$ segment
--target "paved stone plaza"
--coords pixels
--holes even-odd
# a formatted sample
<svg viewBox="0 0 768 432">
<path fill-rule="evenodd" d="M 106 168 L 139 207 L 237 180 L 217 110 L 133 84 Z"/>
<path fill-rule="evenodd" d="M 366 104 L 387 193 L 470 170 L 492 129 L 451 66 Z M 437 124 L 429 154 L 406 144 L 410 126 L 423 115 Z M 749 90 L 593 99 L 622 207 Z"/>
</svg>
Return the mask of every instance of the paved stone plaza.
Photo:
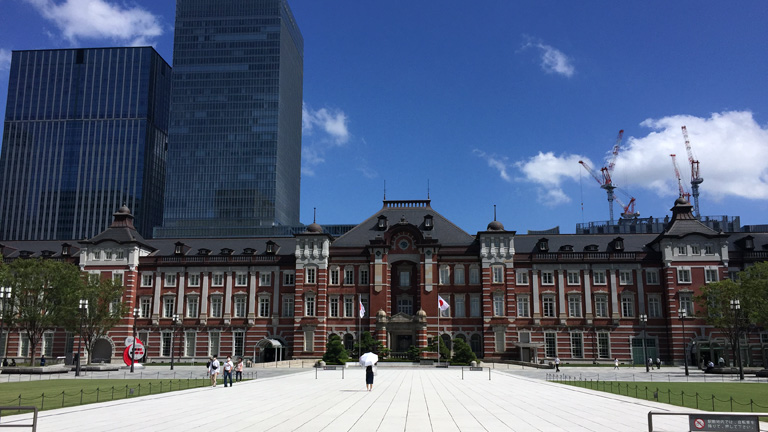
<svg viewBox="0 0 768 432">
<path fill-rule="evenodd" d="M 550 371 L 513 368 L 497 368 L 489 373 L 487 368 L 480 372 L 464 371 L 464 380 L 460 369 L 380 367 L 372 393 L 365 391 L 364 372 L 361 368 L 351 367 L 344 370 L 327 371 L 310 369 L 276 369 L 268 378 L 264 372 L 257 380 L 239 383 L 230 389 L 218 386 L 76 407 L 45 411 L 39 414 L 38 431 L 335 431 L 647 431 L 647 413 L 652 410 L 679 411 L 678 407 L 545 382 L 541 379 Z M 654 421 L 656 431 L 687 431 L 686 417 L 661 417 Z M 1 424 L 21 421 L 28 416 L 3 417 Z"/>
</svg>

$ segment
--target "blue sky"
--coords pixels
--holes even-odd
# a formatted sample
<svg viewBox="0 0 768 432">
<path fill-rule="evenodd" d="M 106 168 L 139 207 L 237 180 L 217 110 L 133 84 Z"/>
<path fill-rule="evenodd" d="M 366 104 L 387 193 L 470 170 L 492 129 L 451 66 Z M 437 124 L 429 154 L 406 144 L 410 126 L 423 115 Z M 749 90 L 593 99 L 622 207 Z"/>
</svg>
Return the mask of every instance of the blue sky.
<svg viewBox="0 0 768 432">
<path fill-rule="evenodd" d="M 641 216 L 665 217 L 678 194 L 670 154 L 675 152 L 687 188 L 690 175 L 681 127 L 686 124 L 703 179 L 700 201 L 702 214 L 741 216 L 742 225 L 768 223 L 768 31 L 768 1 L 719 2 L 709 1 L 582 2 L 560 1 L 525 2 L 440 0 L 365 2 L 294 0 L 289 1 L 305 40 L 304 75 L 304 117 L 301 222 L 311 223 L 315 206 L 319 224 L 358 223 L 381 208 L 385 182 L 387 199 L 425 199 L 429 188 L 433 208 L 470 233 L 484 230 L 493 217 L 493 204 L 506 228 L 520 233 L 559 226 L 564 233 L 572 232 L 578 222 L 608 220 L 606 194 L 577 162 L 582 159 L 596 169 L 602 168 L 620 129 L 626 131 L 613 176 L 614 182 L 634 198 Z M 0 113 L 4 115 L 10 50 L 152 44 L 167 61 L 172 62 L 174 2 L 87 0 L 0 0 Z"/>
</svg>

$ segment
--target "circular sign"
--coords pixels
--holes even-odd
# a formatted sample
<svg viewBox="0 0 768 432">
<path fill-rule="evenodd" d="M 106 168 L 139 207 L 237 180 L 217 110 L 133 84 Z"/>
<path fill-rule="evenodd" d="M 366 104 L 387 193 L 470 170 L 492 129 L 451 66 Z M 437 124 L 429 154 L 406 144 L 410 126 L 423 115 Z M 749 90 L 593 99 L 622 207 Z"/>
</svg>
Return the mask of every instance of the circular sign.
<svg viewBox="0 0 768 432">
<path fill-rule="evenodd" d="M 141 341 L 137 337 L 135 347 L 134 349 L 132 343 L 125 348 L 123 358 L 125 364 L 129 366 L 133 363 L 137 363 L 133 360 L 138 360 L 142 358 L 145 353 L 144 346 Z M 132 354 L 132 349 L 134 350 Z"/>
<path fill-rule="evenodd" d="M 705 426 L 705 422 L 703 419 L 699 418 L 696 418 L 694 422 L 694 427 L 697 429 L 703 429 Z"/>
<path fill-rule="evenodd" d="M 127 336 L 129 337 L 126 337 L 124 344 L 126 347 L 130 346 L 133 342 L 133 337 L 131 336 Z"/>
</svg>

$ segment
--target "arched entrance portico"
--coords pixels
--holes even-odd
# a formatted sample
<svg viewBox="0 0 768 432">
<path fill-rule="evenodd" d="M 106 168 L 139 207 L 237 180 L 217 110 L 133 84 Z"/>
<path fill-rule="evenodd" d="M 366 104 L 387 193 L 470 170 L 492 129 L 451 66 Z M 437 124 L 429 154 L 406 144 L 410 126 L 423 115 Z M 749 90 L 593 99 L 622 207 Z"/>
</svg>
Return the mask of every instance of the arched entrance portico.
<svg viewBox="0 0 768 432">
<path fill-rule="evenodd" d="M 282 341 L 274 338 L 265 338 L 257 343 L 254 349 L 254 360 L 258 359 L 258 362 L 271 362 L 280 361 L 285 359 L 285 346 Z"/>
</svg>

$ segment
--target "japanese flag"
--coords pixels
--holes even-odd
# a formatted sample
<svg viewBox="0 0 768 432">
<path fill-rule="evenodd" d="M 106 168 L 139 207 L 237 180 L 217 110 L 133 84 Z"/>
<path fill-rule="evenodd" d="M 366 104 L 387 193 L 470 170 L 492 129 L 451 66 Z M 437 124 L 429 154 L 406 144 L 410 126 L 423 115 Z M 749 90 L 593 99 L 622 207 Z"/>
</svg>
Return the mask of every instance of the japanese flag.
<svg viewBox="0 0 768 432">
<path fill-rule="evenodd" d="M 363 305 L 361 299 L 359 302 L 359 314 L 360 318 L 363 318 L 365 314 L 365 309 Z"/>
<path fill-rule="evenodd" d="M 440 296 L 438 294 L 438 306 L 441 311 L 448 309 L 450 307 L 448 303 Z"/>
</svg>

